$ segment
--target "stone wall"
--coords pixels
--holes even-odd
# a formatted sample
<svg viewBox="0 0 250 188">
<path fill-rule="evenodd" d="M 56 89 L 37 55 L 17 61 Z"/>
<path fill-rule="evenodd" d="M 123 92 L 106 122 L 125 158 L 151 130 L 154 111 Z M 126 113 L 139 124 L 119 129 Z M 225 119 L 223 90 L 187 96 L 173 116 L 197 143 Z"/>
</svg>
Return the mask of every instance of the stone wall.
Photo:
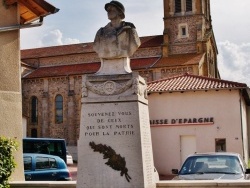
<svg viewBox="0 0 250 188">
<path fill-rule="evenodd" d="M 249 180 L 244 180 L 232 181 L 228 180 L 212 181 L 207 181 L 203 180 L 199 181 L 186 181 L 182 180 L 184 181 L 162 181 L 158 182 L 156 187 L 159 188 L 176 188 L 180 187 L 185 188 L 195 187 L 204 188 L 218 188 L 216 187 L 223 188 L 229 188 L 227 187 L 234 188 L 245 188 L 250 187 L 250 183 Z M 19 182 L 11 182 L 11 188 L 62 188 L 76 188 L 76 181 L 71 181 L 69 182 Z"/>
<path fill-rule="evenodd" d="M 23 90 L 23 113 L 28 117 L 27 126 L 27 136 L 31 136 L 31 129 L 37 129 L 38 137 L 65 138 L 68 145 L 76 145 L 77 140 L 79 136 L 79 132 L 81 100 L 81 76 L 71 76 L 69 77 L 47 78 L 39 79 L 23 80 L 22 84 Z M 58 95 L 62 95 L 63 99 L 63 123 L 55 123 L 55 97 Z M 38 98 L 38 120 L 37 124 L 31 124 L 31 98 L 34 96 Z"/>
</svg>

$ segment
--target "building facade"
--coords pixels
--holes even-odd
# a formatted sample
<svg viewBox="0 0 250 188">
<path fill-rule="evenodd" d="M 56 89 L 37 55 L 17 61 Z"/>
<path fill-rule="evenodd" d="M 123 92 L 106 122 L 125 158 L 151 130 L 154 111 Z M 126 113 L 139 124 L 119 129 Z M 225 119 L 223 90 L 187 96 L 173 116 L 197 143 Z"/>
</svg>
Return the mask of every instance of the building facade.
<svg viewBox="0 0 250 188">
<path fill-rule="evenodd" d="M 195 153 L 223 151 L 226 152 L 235 152 L 241 154 L 247 165 L 249 157 L 249 137 L 250 123 L 248 119 L 250 115 L 250 91 L 246 84 L 239 83 L 193 75 L 186 74 L 148 83 L 149 103 L 149 112 L 153 147 L 154 161 L 156 167 L 159 173 L 164 175 L 171 174 L 171 169 L 179 169 L 188 155 Z"/>
<path fill-rule="evenodd" d="M 3 0 L 0 5 L 0 63 L 1 70 L 0 79 L 0 105 L 2 109 L 0 116 L 0 136 L 11 139 L 17 142 L 20 148 L 13 152 L 15 162 L 17 165 L 10 178 L 19 181 L 24 181 L 23 154 L 21 149 L 22 145 L 23 132 L 22 121 L 22 101 L 21 80 L 20 76 L 21 72 L 20 59 L 20 28 L 28 28 L 41 25 L 38 23 L 32 24 L 32 22 L 45 17 L 58 11 L 55 7 L 43 0 L 36 2 L 29 0 L 22 2 L 18 0 L 13 1 L 11 0 Z M 1 172 L 1 182 L 6 179 L 5 174 Z M 1 163 L 4 167 L 6 162 Z"/>
</svg>

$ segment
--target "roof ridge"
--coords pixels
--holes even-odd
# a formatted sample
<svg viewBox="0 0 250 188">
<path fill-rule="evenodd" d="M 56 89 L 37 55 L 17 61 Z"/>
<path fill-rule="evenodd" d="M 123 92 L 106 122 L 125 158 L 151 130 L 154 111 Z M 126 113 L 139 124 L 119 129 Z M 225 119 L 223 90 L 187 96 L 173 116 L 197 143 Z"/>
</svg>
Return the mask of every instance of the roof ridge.
<svg viewBox="0 0 250 188">
<path fill-rule="evenodd" d="M 247 87 L 247 84 L 238 82 L 232 81 L 216 78 L 209 77 L 198 75 L 191 74 L 187 72 L 183 74 L 182 74 L 169 77 L 165 78 L 164 78 L 150 82 L 147 83 L 149 84 L 156 83 L 169 80 L 179 78 L 186 76 L 196 78 L 212 81 L 216 81 L 221 83 L 234 84 L 239 84 L 243 86 L 241 87 Z"/>
<path fill-rule="evenodd" d="M 194 75 L 189 73 L 183 73 L 185 74 L 178 75 L 150 82 L 148 82 L 148 92 L 168 92 L 179 91 L 200 90 L 209 90 L 228 89 L 244 89 L 248 88 L 246 84 L 237 82 L 231 81 L 215 78 L 207 77 L 198 75 Z"/>
</svg>

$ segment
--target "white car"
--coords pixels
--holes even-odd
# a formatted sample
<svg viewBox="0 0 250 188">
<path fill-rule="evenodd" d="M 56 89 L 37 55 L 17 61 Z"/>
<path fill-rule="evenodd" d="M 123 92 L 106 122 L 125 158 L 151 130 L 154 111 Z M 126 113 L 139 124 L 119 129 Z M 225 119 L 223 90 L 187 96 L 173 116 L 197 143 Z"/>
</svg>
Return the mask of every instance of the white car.
<svg viewBox="0 0 250 188">
<path fill-rule="evenodd" d="M 242 158 L 240 154 L 227 152 L 217 152 L 215 153 L 203 153 L 190 155 L 186 160 L 183 165 L 179 172 L 178 169 L 173 169 L 171 173 L 178 175 L 173 179 L 178 180 L 221 180 L 225 179 L 230 180 L 235 180 L 250 179 L 250 171 Z"/>
<path fill-rule="evenodd" d="M 67 165 L 72 165 L 73 163 L 73 158 L 71 154 L 67 151 L 66 150 L 67 158 Z"/>
</svg>

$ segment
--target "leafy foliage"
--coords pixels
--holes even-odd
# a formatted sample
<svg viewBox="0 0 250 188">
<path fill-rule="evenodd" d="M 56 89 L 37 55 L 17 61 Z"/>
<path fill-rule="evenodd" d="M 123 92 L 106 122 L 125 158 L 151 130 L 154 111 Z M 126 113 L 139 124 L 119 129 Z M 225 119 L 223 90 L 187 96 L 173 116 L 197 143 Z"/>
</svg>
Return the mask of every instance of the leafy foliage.
<svg viewBox="0 0 250 188">
<path fill-rule="evenodd" d="M 14 161 L 13 151 L 16 151 L 18 146 L 16 141 L 9 138 L 0 137 L 0 188 L 9 188 L 10 186 L 8 180 L 14 170 L 16 165 Z"/>
<path fill-rule="evenodd" d="M 129 176 L 127 166 L 126 168 L 126 164 L 125 157 L 123 157 L 119 154 L 116 153 L 114 149 L 113 149 L 109 146 L 101 144 L 95 144 L 95 142 L 90 142 L 89 145 L 94 151 L 94 152 L 98 152 L 102 154 L 103 154 L 103 159 L 108 159 L 108 160 L 105 164 L 112 168 L 113 169 L 119 171 L 121 171 L 120 174 L 122 177 L 124 174 L 126 179 L 129 183 L 132 178 Z"/>
</svg>

